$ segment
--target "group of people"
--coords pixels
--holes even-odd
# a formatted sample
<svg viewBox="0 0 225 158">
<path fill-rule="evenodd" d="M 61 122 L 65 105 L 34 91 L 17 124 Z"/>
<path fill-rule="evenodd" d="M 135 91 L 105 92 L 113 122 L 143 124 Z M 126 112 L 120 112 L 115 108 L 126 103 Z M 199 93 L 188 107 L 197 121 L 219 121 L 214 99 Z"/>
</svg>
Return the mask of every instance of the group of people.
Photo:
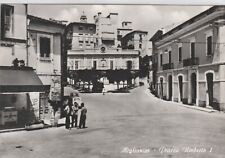
<svg viewBox="0 0 225 158">
<path fill-rule="evenodd" d="M 85 107 L 83 101 L 80 105 L 75 101 L 74 101 L 73 97 L 67 97 L 69 98 L 65 98 L 64 103 L 64 109 L 66 117 L 65 126 L 66 129 L 70 129 L 75 127 L 82 128 L 86 128 L 86 120 L 87 108 Z M 78 124 L 78 115 L 80 109 L 79 127 Z"/>
</svg>

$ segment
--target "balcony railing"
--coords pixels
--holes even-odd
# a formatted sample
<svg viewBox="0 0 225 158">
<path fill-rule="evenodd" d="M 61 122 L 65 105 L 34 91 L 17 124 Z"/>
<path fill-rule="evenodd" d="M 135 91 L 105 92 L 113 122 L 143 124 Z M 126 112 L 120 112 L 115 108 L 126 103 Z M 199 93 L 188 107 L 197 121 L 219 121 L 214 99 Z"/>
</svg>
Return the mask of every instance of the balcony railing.
<svg viewBox="0 0 225 158">
<path fill-rule="evenodd" d="M 166 63 L 168 64 L 163 64 L 162 66 L 163 70 L 173 69 L 174 68 L 173 63 Z"/>
<path fill-rule="evenodd" d="M 183 62 L 183 67 L 197 65 L 199 65 L 199 58 L 195 57 L 196 58 L 192 58 L 184 59 Z"/>
</svg>

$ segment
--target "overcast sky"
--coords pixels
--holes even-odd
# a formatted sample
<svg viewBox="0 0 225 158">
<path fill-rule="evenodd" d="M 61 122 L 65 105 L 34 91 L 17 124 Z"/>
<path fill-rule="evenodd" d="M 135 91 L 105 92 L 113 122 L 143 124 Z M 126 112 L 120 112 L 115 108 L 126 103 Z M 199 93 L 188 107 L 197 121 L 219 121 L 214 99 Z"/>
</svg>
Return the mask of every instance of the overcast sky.
<svg viewBox="0 0 225 158">
<path fill-rule="evenodd" d="M 79 21 L 80 15 L 81 17 L 83 10 L 87 16 L 89 22 L 93 23 L 93 16 L 97 14 L 98 12 L 102 12 L 103 16 L 107 16 L 111 12 L 115 12 L 119 14 L 119 22 L 125 21 L 129 21 L 133 22 L 133 27 L 136 29 L 147 31 L 149 32 L 149 37 L 151 37 L 158 29 L 162 28 L 169 29 L 173 25 L 177 25 L 200 13 L 205 10 L 212 6 L 182 6 L 160 5 L 34 5 L 28 4 L 28 13 L 32 15 L 38 16 L 44 18 L 53 18 L 59 20 L 66 20 L 70 22 Z"/>
</svg>

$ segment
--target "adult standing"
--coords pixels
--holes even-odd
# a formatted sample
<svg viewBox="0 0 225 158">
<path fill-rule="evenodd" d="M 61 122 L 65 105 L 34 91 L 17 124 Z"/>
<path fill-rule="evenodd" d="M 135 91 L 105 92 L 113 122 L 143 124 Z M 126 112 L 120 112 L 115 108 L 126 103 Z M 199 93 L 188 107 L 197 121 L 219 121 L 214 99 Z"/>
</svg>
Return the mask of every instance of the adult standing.
<svg viewBox="0 0 225 158">
<path fill-rule="evenodd" d="M 72 114 L 71 112 L 72 119 L 72 123 L 71 127 L 73 128 L 75 123 L 75 127 L 77 127 L 78 115 L 78 103 L 76 102 L 74 102 L 72 106 Z"/>
<path fill-rule="evenodd" d="M 79 128 L 85 128 L 86 126 L 86 119 L 87 109 L 84 105 L 84 103 L 81 103 L 81 112 L 80 117 Z"/>
<path fill-rule="evenodd" d="M 66 115 L 65 123 L 65 127 L 66 129 L 70 129 L 70 120 L 71 112 L 71 108 L 69 104 L 69 98 L 66 98 L 64 101 L 64 106 L 65 106 L 64 110 Z"/>
</svg>

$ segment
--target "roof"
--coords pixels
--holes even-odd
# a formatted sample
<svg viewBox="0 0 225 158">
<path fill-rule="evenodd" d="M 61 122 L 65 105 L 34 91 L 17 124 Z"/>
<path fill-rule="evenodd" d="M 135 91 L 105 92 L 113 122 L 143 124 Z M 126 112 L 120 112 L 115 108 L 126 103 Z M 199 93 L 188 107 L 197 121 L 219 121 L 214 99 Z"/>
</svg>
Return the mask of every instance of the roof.
<svg viewBox="0 0 225 158">
<path fill-rule="evenodd" d="M 35 16 L 31 15 L 27 15 L 27 18 L 33 21 L 35 21 L 45 23 L 56 25 L 62 26 L 64 27 L 67 25 L 63 24 L 62 23 L 62 22 L 55 20 L 49 20 Z"/>
<path fill-rule="evenodd" d="M 81 25 L 88 25 L 95 26 L 97 25 L 93 23 L 89 23 L 79 22 L 71 22 L 71 24 L 70 22 L 68 26 L 79 24 L 79 25 L 83 24 Z"/>
<path fill-rule="evenodd" d="M 44 86 L 39 78 L 32 68 L 28 67 L 22 67 L 4 66 L 0 66 L 0 79 L 1 77 L 0 84 L 0 93 L 15 92 L 43 92 L 50 89 L 50 85 L 48 86 Z"/>
<path fill-rule="evenodd" d="M 131 31 L 133 29 L 121 28 L 117 28 L 117 30 L 126 30 Z"/>
<path fill-rule="evenodd" d="M 128 33 L 122 38 L 127 38 L 127 36 L 137 33 L 143 33 L 148 34 L 148 32 L 146 31 L 139 30 L 135 30 L 133 31 Z"/>
<path fill-rule="evenodd" d="M 109 13 L 109 15 L 105 18 L 109 18 L 111 14 L 112 15 L 118 15 L 118 13 Z"/>
<path fill-rule="evenodd" d="M 121 23 L 133 23 L 129 21 L 128 21 L 124 21 Z"/>
<path fill-rule="evenodd" d="M 215 11 L 220 8 L 224 10 L 225 12 L 225 7 L 223 6 L 214 6 L 205 11 L 200 13 L 200 14 L 197 15 L 188 20 L 181 24 L 177 26 L 171 30 L 162 35 L 161 38 L 165 38 L 165 37 L 170 35 L 184 28 L 189 26 L 191 24 L 197 21 L 202 18 L 207 16 Z"/>
<path fill-rule="evenodd" d="M 157 40 L 162 36 L 163 32 L 162 30 L 158 30 L 150 39 L 150 41 L 154 41 Z"/>
</svg>

